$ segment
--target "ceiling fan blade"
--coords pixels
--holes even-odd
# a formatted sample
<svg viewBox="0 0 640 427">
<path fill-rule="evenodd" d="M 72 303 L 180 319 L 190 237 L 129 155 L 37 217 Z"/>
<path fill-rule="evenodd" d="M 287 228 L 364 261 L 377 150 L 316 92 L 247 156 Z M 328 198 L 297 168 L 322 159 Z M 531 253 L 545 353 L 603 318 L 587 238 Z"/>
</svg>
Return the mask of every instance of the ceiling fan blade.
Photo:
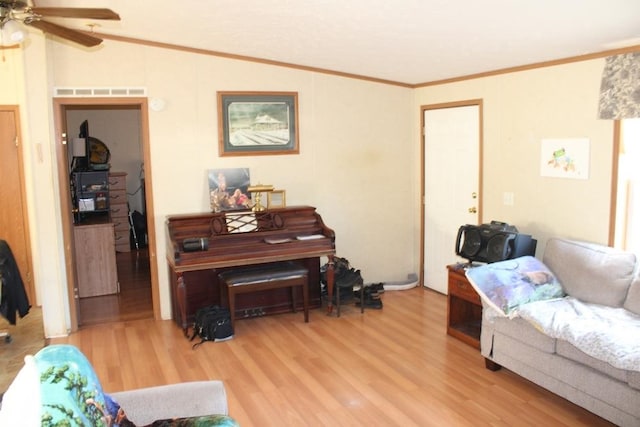
<svg viewBox="0 0 640 427">
<path fill-rule="evenodd" d="M 50 22 L 39 20 L 33 20 L 28 22 L 25 20 L 25 24 L 32 26 L 44 32 L 69 40 L 87 47 L 92 47 L 100 44 L 103 40 L 97 37 L 87 34 L 83 32 L 64 27 Z"/>
<path fill-rule="evenodd" d="M 41 16 L 52 17 L 77 18 L 110 20 L 120 20 L 119 15 L 111 10 L 106 8 L 81 8 L 59 7 L 33 7 L 29 9 L 34 13 Z"/>
</svg>

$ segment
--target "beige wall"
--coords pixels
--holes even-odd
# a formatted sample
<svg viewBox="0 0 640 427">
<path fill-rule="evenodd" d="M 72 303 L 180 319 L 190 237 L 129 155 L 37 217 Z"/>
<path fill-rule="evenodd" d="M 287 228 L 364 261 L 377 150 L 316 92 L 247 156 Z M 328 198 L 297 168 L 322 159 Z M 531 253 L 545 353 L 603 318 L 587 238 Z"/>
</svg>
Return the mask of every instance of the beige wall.
<svg viewBox="0 0 640 427">
<path fill-rule="evenodd" d="M 207 169 L 227 167 L 250 167 L 252 181 L 287 189 L 287 204 L 314 204 L 328 225 L 336 230 L 338 252 L 362 270 L 366 281 L 402 280 L 420 269 L 419 250 L 420 139 L 418 130 L 421 105 L 479 98 L 484 99 L 484 220 L 497 219 L 510 222 L 539 238 L 542 248 L 548 236 L 557 235 L 607 242 L 613 124 L 594 118 L 603 59 L 413 90 L 310 72 L 108 41 L 94 53 L 58 42 L 36 41 L 24 50 L 29 66 L 13 74 L 0 63 L 0 75 L 19 81 L 21 73 L 41 76 L 28 78 L 23 114 L 23 126 L 28 144 L 28 189 L 35 212 L 31 214 L 37 285 L 42 288 L 46 336 L 65 334 L 69 323 L 62 247 L 51 106 L 52 87 L 146 87 L 149 98 L 161 98 L 167 102 L 164 111 L 149 111 L 151 151 L 162 317 L 170 317 L 169 285 L 166 274 L 164 219 L 167 215 L 208 210 Z M 295 91 L 299 93 L 300 155 L 218 158 L 216 90 Z M 591 172 L 588 181 L 539 177 L 540 138 L 588 137 L 591 141 Z M 503 192 L 515 193 L 514 207 L 502 204 Z"/>
<path fill-rule="evenodd" d="M 415 111 L 422 105 L 481 98 L 484 105 L 484 155 L 483 170 L 484 174 L 483 193 L 484 203 L 483 222 L 498 220 L 517 225 L 520 231 L 529 233 L 539 240 L 537 254 L 541 254 L 547 239 L 553 236 L 562 236 L 607 244 L 608 237 L 613 141 L 613 121 L 597 119 L 598 96 L 604 59 L 593 60 L 417 89 L 415 93 Z M 590 142 L 590 172 L 587 180 L 541 177 L 540 172 L 541 140 L 545 138 L 588 138 Z M 503 204 L 504 192 L 514 192 L 514 206 Z"/>
<path fill-rule="evenodd" d="M 164 111 L 149 111 L 152 173 L 160 279 L 161 315 L 170 318 L 169 284 L 166 272 L 164 219 L 167 215 L 209 210 L 207 171 L 212 168 L 249 167 L 253 182 L 273 185 L 286 190 L 288 205 L 310 204 L 317 207 L 325 222 L 336 231 L 338 255 L 348 258 L 364 272 L 365 281 L 401 280 L 416 271 L 418 238 L 416 232 L 418 188 L 416 159 L 419 145 L 414 133 L 415 112 L 412 107 L 412 91 L 408 89 L 277 67 L 108 41 L 94 53 L 56 42 L 47 45 L 50 79 L 49 92 L 54 87 L 140 87 L 146 87 L 149 98 L 161 98 L 167 102 Z M 216 92 L 230 90 L 281 91 L 298 91 L 299 107 L 300 155 L 218 158 Z M 58 322 L 47 326 L 49 335 L 59 334 L 67 321 L 66 306 L 57 304 Z M 62 264 L 62 251 L 52 247 L 51 255 Z M 66 291 L 63 282 L 57 286 L 58 295 L 65 297 Z M 55 187 L 50 190 L 53 197 L 60 197 Z M 42 124 L 52 121 L 50 117 L 43 117 Z M 387 220 L 391 211 L 394 216 L 393 221 Z M 53 142 L 49 141 L 49 150 L 53 152 Z"/>
<path fill-rule="evenodd" d="M 22 65 L 23 59 L 23 50 L 19 48 L 10 48 L 0 50 L 0 78 L 4 82 L 12 82 L 13 84 L 4 86 L 0 92 L 0 104 L 9 105 L 15 105 L 21 103 L 23 98 L 23 69 Z"/>
<path fill-rule="evenodd" d="M 48 43 L 41 32 L 30 34 L 22 49 L 5 51 L 4 59 L 0 64 L 0 74 L 7 89 L 0 90 L 0 104 L 18 104 L 20 112 L 22 143 L 28 212 L 31 242 L 34 280 L 38 299 L 34 303 L 42 306 L 42 311 L 45 336 L 50 337 L 67 334 L 69 322 L 69 313 L 66 286 L 66 273 L 62 255 L 63 245 L 60 212 L 60 202 L 57 193 L 58 184 L 56 171 L 52 169 L 52 161 L 55 157 L 54 146 L 51 142 L 53 138 L 53 129 L 51 119 L 52 105 L 47 83 L 49 74 L 47 47 Z"/>
</svg>

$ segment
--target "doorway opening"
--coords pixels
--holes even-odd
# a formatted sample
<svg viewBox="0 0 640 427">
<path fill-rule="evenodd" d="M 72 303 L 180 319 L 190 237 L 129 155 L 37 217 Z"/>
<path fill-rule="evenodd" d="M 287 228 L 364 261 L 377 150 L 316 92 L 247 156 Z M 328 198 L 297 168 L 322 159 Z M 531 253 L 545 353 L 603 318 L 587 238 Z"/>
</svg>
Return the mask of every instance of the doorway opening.
<svg viewBox="0 0 640 427">
<path fill-rule="evenodd" d="M 63 217 L 68 219 L 63 226 L 67 270 L 71 313 L 71 329 L 97 324 L 159 317 L 157 270 L 154 265 L 155 254 L 150 177 L 148 126 L 146 99 L 120 98 L 67 98 L 55 99 L 56 127 L 64 141 L 58 151 L 58 171 Z"/>
</svg>

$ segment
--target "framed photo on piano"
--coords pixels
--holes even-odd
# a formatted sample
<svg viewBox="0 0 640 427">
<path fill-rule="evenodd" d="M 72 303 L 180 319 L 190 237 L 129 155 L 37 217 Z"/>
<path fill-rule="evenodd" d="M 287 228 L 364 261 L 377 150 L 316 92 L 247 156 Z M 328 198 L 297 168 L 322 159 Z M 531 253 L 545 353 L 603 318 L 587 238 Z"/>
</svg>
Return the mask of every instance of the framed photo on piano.
<svg viewBox="0 0 640 427">
<path fill-rule="evenodd" d="M 217 92 L 218 112 L 219 156 L 270 155 L 299 154 L 298 109 L 297 92 Z"/>
<path fill-rule="evenodd" d="M 274 190 L 267 193 L 267 209 L 282 207 L 286 207 L 286 190 Z"/>
<path fill-rule="evenodd" d="M 228 168 L 224 169 L 213 169 L 208 171 L 208 179 L 211 208 L 213 212 L 240 210 L 248 210 L 251 206 L 251 194 L 247 191 L 250 184 L 250 173 L 249 168 Z"/>
</svg>

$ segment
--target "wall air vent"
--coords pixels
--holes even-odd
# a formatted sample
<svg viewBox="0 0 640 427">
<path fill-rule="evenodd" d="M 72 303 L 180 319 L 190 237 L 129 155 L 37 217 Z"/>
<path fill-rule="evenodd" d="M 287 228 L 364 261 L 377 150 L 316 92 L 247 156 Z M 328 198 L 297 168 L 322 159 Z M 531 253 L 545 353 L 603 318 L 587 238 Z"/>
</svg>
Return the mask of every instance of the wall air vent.
<svg viewBox="0 0 640 427">
<path fill-rule="evenodd" d="M 54 90 L 54 97 L 145 97 L 147 93 L 146 88 L 142 87 L 129 87 L 131 88 L 123 87 L 112 88 L 104 87 L 99 88 L 81 87 L 56 87 Z"/>
</svg>

